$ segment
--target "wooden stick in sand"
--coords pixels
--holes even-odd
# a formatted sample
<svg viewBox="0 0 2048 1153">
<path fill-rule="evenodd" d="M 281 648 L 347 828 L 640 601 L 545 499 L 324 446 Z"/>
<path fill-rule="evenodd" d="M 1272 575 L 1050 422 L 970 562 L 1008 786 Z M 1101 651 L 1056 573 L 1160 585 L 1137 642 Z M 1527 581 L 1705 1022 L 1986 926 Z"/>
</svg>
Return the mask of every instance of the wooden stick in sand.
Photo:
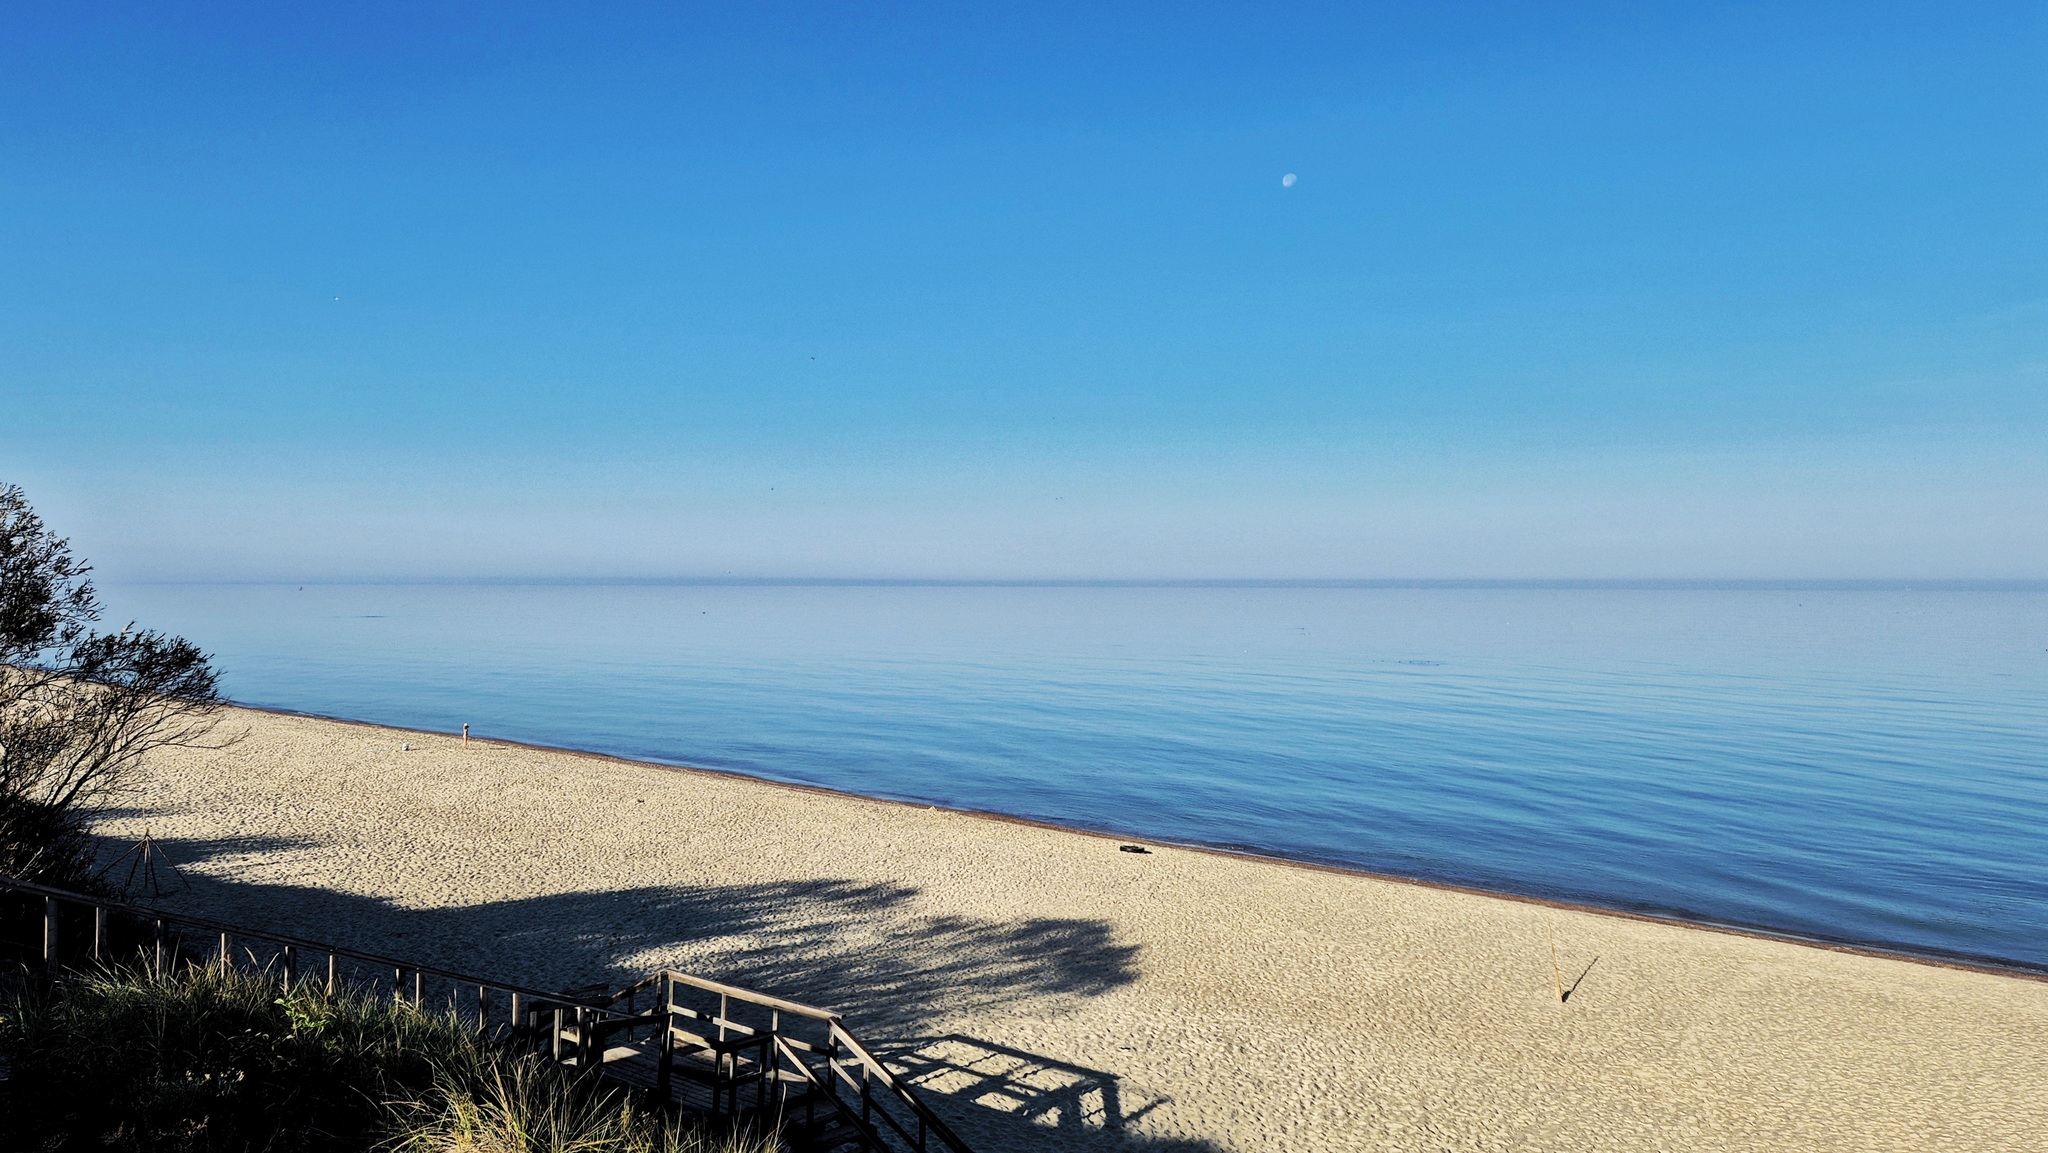
<svg viewBox="0 0 2048 1153">
<path fill-rule="evenodd" d="M 1546 917 L 1546 934 L 1549 944 L 1553 968 L 1554 986 L 1559 1005 L 1565 1004 L 1565 995 L 1562 984 L 1561 973 L 1555 940 L 1554 927 L 1550 919 Z"/>
</svg>

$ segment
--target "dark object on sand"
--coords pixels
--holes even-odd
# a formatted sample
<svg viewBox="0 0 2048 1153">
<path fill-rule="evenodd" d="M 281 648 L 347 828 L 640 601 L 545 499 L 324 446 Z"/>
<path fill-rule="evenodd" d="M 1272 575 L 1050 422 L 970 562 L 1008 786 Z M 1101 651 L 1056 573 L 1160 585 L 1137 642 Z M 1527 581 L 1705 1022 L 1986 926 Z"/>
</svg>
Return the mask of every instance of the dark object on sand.
<svg viewBox="0 0 2048 1153">
<path fill-rule="evenodd" d="M 1124 844 L 1118 846 L 1120 852 L 1138 854 L 1149 854 L 1151 850 L 1140 845 Z"/>
</svg>

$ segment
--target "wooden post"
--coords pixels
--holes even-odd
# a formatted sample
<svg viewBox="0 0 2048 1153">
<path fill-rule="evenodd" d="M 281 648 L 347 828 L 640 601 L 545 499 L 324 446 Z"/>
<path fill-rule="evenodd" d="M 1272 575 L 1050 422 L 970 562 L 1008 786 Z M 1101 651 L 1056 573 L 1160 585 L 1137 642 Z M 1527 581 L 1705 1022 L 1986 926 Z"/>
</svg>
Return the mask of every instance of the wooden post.
<svg viewBox="0 0 2048 1153">
<path fill-rule="evenodd" d="M 670 1011 L 662 1014 L 663 1030 L 656 1079 L 657 1095 L 663 1108 L 667 1107 L 673 1100 L 672 1077 L 674 1054 L 674 1013 Z"/>
<path fill-rule="evenodd" d="M 338 991 L 338 956 L 330 951 L 327 961 L 326 994 L 332 998 Z"/>
<path fill-rule="evenodd" d="M 153 945 L 153 959 L 155 975 L 163 976 L 166 965 L 166 926 L 163 918 L 154 919 Z"/>
<path fill-rule="evenodd" d="M 292 990 L 295 978 L 296 962 L 296 951 L 294 946 L 287 945 L 282 948 L 282 981 L 283 991 L 288 995 Z"/>
<path fill-rule="evenodd" d="M 836 1028 L 828 1025 L 825 1049 L 826 1063 L 826 1072 L 825 1083 L 827 1091 L 836 1099 L 839 1095 L 838 1038 Z"/>
<path fill-rule="evenodd" d="M 465 722 L 462 726 L 462 747 L 466 749 L 469 738 L 469 724 Z"/>
<path fill-rule="evenodd" d="M 423 1010 L 423 977 L 420 970 L 413 969 L 413 984 L 412 999 L 414 1010 Z"/>
<path fill-rule="evenodd" d="M 220 952 L 219 963 L 221 974 L 224 978 L 229 974 L 232 962 L 232 941 L 231 934 L 227 931 L 221 931 L 219 944 Z"/>
<path fill-rule="evenodd" d="M 103 961 L 106 948 L 107 909 L 103 906 L 95 905 L 92 948 L 92 957 L 95 962 Z"/>
<path fill-rule="evenodd" d="M 59 946 L 58 905 L 56 897 L 46 897 L 45 902 L 43 945 L 43 958 L 45 967 L 50 976 L 56 976 L 59 970 Z"/>
</svg>

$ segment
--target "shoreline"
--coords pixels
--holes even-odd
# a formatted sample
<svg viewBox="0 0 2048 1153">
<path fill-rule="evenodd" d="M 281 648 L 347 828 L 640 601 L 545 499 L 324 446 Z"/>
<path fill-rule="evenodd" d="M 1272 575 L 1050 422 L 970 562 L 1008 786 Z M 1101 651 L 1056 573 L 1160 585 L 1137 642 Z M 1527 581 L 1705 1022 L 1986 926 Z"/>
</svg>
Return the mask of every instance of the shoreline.
<svg viewBox="0 0 2048 1153">
<path fill-rule="evenodd" d="M 611 764 L 688 775 L 700 775 L 825 797 L 952 814 L 982 820 L 1155 848 L 1167 848 L 1310 871 L 1519 903 L 1544 908 L 1789 944 L 1821 951 L 2048 983 L 2048 966 L 1995 958 L 1808 935 L 1764 926 L 1727 923 L 1677 914 L 1652 913 L 1387 872 L 1194 841 L 1177 841 L 1143 833 L 1089 828 L 1005 813 L 903 798 L 871 795 L 729 770 L 641 759 L 577 748 L 470 735 L 471 744 L 568 756 Z M 410 728 L 300 710 L 229 702 L 231 708 L 270 715 L 308 719 L 387 732 L 460 740 L 462 734 Z"/>
</svg>

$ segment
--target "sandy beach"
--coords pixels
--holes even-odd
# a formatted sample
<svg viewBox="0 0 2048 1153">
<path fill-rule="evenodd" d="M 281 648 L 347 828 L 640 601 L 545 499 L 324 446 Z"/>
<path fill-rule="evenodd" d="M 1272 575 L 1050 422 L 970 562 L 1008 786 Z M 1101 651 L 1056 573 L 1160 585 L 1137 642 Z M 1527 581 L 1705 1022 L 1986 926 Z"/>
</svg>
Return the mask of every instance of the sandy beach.
<svg viewBox="0 0 2048 1153">
<path fill-rule="evenodd" d="M 231 748 L 163 755 L 102 827 L 116 850 L 149 829 L 192 883 L 166 905 L 544 988 L 629 980 L 663 964 L 839 1008 L 854 1030 L 923 1072 L 930 1098 L 978 1150 L 1284 1151 L 1327 1150 L 2039 1150 L 2048 1124 L 2048 983 L 1170 847 L 1124 854 L 1110 838 L 608 759 L 236 709 L 223 730 L 244 734 Z M 1556 1002 L 1550 939 L 1571 998 Z"/>
</svg>

